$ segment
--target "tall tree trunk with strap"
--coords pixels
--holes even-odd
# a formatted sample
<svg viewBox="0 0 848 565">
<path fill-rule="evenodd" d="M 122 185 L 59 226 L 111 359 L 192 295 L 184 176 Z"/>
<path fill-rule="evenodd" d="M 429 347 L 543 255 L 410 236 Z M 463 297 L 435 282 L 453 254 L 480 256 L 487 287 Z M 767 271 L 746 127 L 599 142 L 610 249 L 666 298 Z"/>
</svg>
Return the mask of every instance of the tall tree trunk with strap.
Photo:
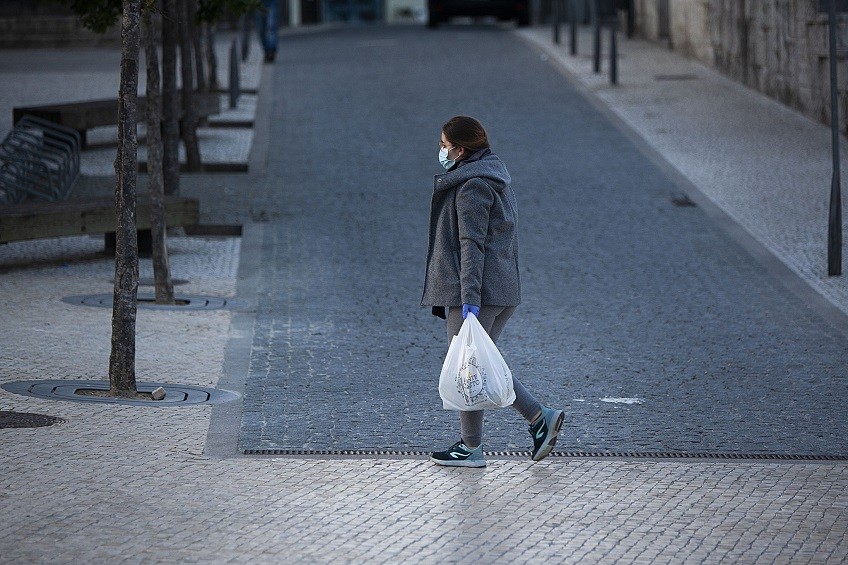
<svg viewBox="0 0 848 565">
<path fill-rule="evenodd" d="M 195 110 L 194 93 L 194 81 L 192 47 L 189 21 L 195 14 L 191 13 L 189 6 L 189 0 L 176 0 L 179 11 L 179 27 L 180 61 L 182 84 L 182 102 L 181 106 L 182 112 L 181 133 L 186 152 L 186 162 L 188 171 L 196 172 L 201 170 L 201 161 L 197 136 L 197 115 Z"/>
<path fill-rule="evenodd" d="M 115 279 L 113 302 L 111 349 L 109 367 L 110 395 L 130 397 L 136 395 L 135 354 L 138 275 L 138 252 L 136 222 L 137 142 L 137 98 L 140 36 L 140 10 L 141 0 L 124 0 L 121 30 L 122 44 L 119 101 L 118 152 L 115 163 L 116 179 L 116 213 L 117 217 Z"/>
<path fill-rule="evenodd" d="M 197 88 L 198 92 L 204 93 L 209 91 L 207 75 L 204 69 L 205 65 L 203 45 L 202 28 L 201 23 L 197 20 L 198 6 L 197 0 L 187 0 L 189 16 L 188 23 L 193 48 L 195 73 Z"/>
<path fill-rule="evenodd" d="M 163 47 L 162 66 L 163 173 L 165 194 L 179 194 L 180 171 L 179 154 L 180 135 L 179 126 L 179 107 L 180 103 L 177 85 L 177 46 L 179 31 L 177 0 L 162 0 L 162 43 Z"/>
<path fill-rule="evenodd" d="M 142 15 L 146 61 L 147 135 L 148 189 L 151 205 L 152 259 L 155 284 L 156 304 L 174 304 L 174 290 L 170 272 L 167 245 L 163 169 L 163 148 L 161 132 L 161 105 L 159 60 L 154 26 L 150 9 L 145 9 Z"/>
<path fill-rule="evenodd" d="M 205 38 L 204 42 L 205 46 L 206 63 L 208 82 L 208 87 L 210 92 L 214 92 L 220 89 L 220 85 L 217 78 L 217 59 L 215 51 L 215 37 L 212 24 L 205 22 L 202 27 Z"/>
</svg>

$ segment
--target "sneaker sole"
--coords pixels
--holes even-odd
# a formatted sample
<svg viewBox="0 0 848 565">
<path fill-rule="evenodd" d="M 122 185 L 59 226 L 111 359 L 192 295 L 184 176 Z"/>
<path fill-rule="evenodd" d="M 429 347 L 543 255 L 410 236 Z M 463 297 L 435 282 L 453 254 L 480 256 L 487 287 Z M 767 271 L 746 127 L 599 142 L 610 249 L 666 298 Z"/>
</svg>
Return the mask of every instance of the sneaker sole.
<svg viewBox="0 0 848 565">
<path fill-rule="evenodd" d="M 442 466 L 456 467 L 477 468 L 481 468 L 486 466 L 486 462 L 479 460 L 470 461 L 466 460 L 460 461 L 447 461 L 436 459 L 431 457 L 431 461 L 436 464 Z"/>
<path fill-rule="evenodd" d="M 548 456 L 553 449 L 556 443 L 557 437 L 561 429 L 564 419 L 564 412 L 559 410 L 560 414 L 554 424 L 552 433 L 550 432 L 546 443 L 532 459 L 535 463 L 543 459 Z"/>
</svg>

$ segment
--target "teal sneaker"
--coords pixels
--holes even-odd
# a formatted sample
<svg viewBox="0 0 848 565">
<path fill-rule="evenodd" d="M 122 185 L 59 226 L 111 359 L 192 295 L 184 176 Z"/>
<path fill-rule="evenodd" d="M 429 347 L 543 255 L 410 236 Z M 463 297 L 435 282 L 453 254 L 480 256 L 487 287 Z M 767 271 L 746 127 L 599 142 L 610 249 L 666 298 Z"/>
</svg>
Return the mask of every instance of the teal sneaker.
<svg viewBox="0 0 848 565">
<path fill-rule="evenodd" d="M 541 416 L 528 428 L 533 439 L 533 443 L 532 460 L 537 462 L 549 455 L 555 445 L 556 441 L 564 420 L 564 412 L 561 410 L 555 410 L 543 406 Z"/>
<path fill-rule="evenodd" d="M 445 451 L 433 452 L 431 456 L 431 460 L 438 465 L 461 467 L 485 467 L 486 463 L 483 455 L 482 444 L 474 449 L 468 447 L 460 440 Z"/>
</svg>

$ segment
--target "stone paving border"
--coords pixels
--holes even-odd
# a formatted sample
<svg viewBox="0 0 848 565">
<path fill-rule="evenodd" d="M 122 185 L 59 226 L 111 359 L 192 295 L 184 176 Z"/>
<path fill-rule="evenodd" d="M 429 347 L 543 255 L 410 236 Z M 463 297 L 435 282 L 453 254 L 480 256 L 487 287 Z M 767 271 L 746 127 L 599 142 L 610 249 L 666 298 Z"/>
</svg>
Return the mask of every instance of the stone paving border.
<svg viewBox="0 0 848 565">
<path fill-rule="evenodd" d="M 419 460 L 209 460 L 188 454 L 147 452 L 151 442 L 142 442 L 134 449 L 113 451 L 107 459 L 95 452 L 68 454 L 62 464 L 33 469 L 29 455 L 10 453 L 6 460 L 9 472 L 2 484 L 6 511 L 0 518 L 0 544 L 5 558 L 13 562 L 45 561 L 224 562 L 480 563 L 553 561 L 559 563 L 799 562 L 838 563 L 848 558 L 844 522 L 848 466 L 829 464 L 779 465 L 775 464 L 576 461 L 562 465 L 497 460 L 472 473 L 440 468 Z M 137 477 L 111 487 L 107 480 L 95 489 L 90 477 L 106 477 L 116 458 L 131 456 Z M 23 506 L 19 493 L 36 483 L 39 487 Z M 30 476 L 8 480 L 27 468 Z M 41 491 L 52 488 L 49 505 Z M 167 496 L 152 499 L 151 488 Z"/>
<path fill-rule="evenodd" d="M 832 461 L 848 461 L 848 455 L 814 455 L 767 453 L 760 454 L 708 452 L 630 452 L 552 451 L 548 457 L 553 459 L 576 460 L 678 461 L 689 462 L 720 461 L 739 461 L 746 462 L 769 461 L 784 463 L 798 462 L 802 463 Z M 430 451 L 391 449 L 356 449 L 342 450 L 290 449 L 246 449 L 242 452 L 244 456 L 259 457 L 327 458 L 338 459 L 367 457 L 372 458 L 429 458 Z M 532 452 L 516 450 L 496 451 L 484 450 L 485 457 L 495 459 L 529 459 Z"/>
</svg>

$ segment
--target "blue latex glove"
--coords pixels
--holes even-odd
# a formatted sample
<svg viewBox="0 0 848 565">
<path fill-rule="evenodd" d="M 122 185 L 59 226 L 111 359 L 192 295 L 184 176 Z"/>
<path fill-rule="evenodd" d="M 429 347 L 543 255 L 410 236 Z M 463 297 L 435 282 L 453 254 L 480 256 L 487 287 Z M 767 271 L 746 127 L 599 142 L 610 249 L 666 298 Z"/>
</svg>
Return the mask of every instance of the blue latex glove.
<svg viewBox="0 0 848 565">
<path fill-rule="evenodd" d="M 474 317 L 479 317 L 480 307 L 468 304 L 463 304 L 462 309 L 462 316 L 465 320 L 470 312 L 476 316 Z"/>
</svg>

